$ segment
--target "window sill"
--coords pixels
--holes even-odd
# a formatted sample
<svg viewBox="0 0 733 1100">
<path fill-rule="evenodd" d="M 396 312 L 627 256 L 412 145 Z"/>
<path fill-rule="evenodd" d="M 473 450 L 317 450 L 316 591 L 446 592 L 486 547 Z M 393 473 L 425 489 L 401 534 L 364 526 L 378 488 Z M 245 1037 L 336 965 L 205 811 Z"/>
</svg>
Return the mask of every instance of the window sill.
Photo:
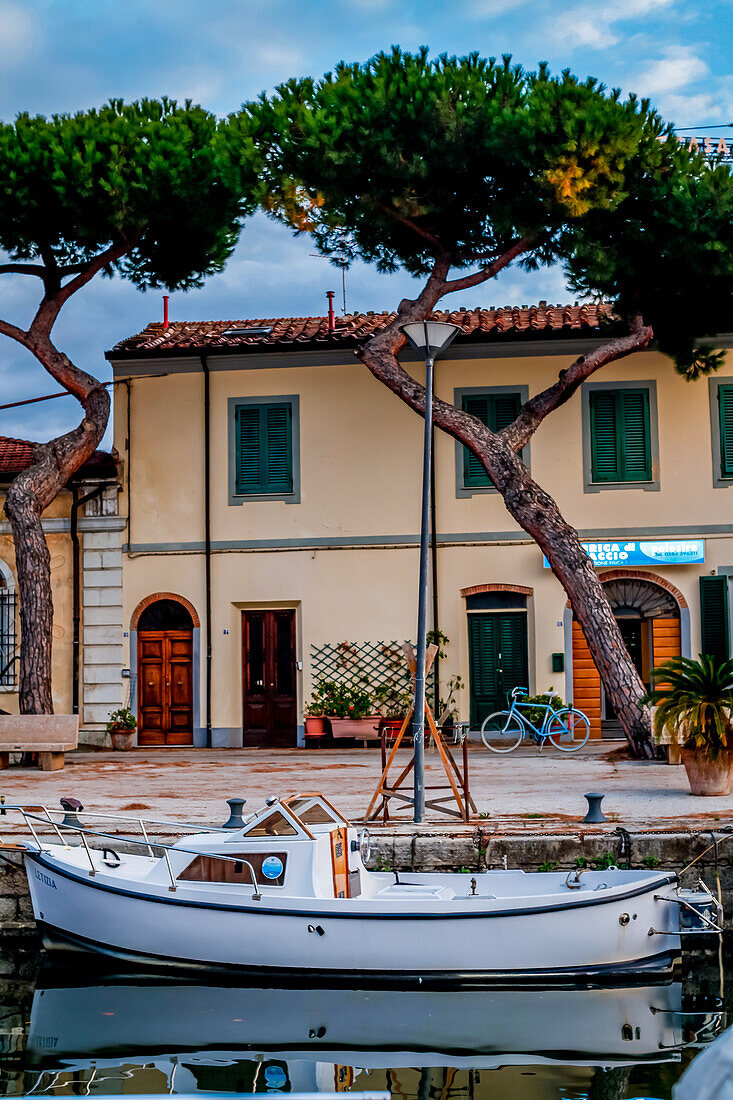
<svg viewBox="0 0 733 1100">
<path fill-rule="evenodd" d="M 229 506 L 237 506 L 245 503 L 263 501 L 281 501 L 290 504 L 301 504 L 300 493 L 295 491 L 290 493 L 261 493 L 235 494 L 229 497 Z"/>
<path fill-rule="evenodd" d="M 653 491 L 660 491 L 660 481 L 624 481 L 622 482 L 585 482 L 584 487 L 584 493 L 596 493 L 611 490 L 641 490 L 646 492 Z"/>
</svg>

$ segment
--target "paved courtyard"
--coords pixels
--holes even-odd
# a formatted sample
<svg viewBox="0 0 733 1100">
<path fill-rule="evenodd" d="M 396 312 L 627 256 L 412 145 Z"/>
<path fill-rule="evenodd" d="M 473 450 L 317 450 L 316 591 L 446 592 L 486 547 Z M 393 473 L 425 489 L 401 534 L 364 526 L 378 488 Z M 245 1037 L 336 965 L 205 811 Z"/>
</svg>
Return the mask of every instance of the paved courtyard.
<svg viewBox="0 0 733 1100">
<path fill-rule="evenodd" d="M 353 821 L 362 819 L 380 774 L 380 753 L 376 749 L 300 750 L 213 750 L 173 748 L 124 752 L 80 751 L 69 755 L 63 772 L 42 772 L 36 769 L 13 767 L 0 773 L 0 794 L 7 801 L 58 807 L 60 796 L 75 796 L 88 809 L 207 822 L 223 822 L 227 811 L 224 799 L 235 795 L 247 798 L 249 809 L 259 806 L 267 795 L 319 789 Z M 705 823 L 733 823 L 733 797 L 703 798 L 690 796 L 684 768 L 629 760 L 621 744 L 591 746 L 570 757 L 551 750 L 521 749 L 506 757 L 493 756 L 481 747 L 472 747 L 469 754 L 471 790 L 484 824 L 512 832 L 576 829 L 586 809 L 584 793 L 596 791 L 606 794 L 603 806 L 613 828 L 617 823 L 628 827 L 697 827 Z M 427 756 L 427 783 L 445 782 L 434 751 Z M 457 822 L 429 813 L 426 824 L 431 828 L 441 823 L 456 828 Z M 0 821 L 0 833 L 10 825 L 11 815 Z M 406 827 L 410 824 L 407 814 L 401 811 Z"/>
</svg>

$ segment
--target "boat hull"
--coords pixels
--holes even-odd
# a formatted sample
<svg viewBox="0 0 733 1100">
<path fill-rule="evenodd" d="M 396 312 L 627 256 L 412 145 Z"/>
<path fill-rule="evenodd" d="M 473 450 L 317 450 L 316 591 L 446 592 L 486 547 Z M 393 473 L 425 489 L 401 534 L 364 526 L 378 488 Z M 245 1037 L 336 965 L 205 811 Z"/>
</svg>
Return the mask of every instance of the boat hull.
<svg viewBox="0 0 733 1100">
<path fill-rule="evenodd" d="M 660 891 L 669 892 L 672 879 L 662 877 L 606 898 L 590 891 L 560 904 L 537 905 L 531 913 L 507 908 L 493 912 L 467 910 L 466 906 L 421 913 L 369 912 L 352 901 L 320 908 L 286 908 L 265 902 L 233 905 L 197 900 L 193 890 L 145 892 L 121 888 L 59 866 L 59 861 L 40 853 L 27 854 L 27 869 L 35 916 L 50 945 L 74 945 L 139 964 L 246 971 L 260 975 L 304 976 L 361 985 L 371 981 L 410 984 L 494 984 L 503 980 L 540 984 L 601 983 L 618 978 L 625 981 L 669 973 L 680 950 L 675 907 L 659 900 Z"/>
</svg>

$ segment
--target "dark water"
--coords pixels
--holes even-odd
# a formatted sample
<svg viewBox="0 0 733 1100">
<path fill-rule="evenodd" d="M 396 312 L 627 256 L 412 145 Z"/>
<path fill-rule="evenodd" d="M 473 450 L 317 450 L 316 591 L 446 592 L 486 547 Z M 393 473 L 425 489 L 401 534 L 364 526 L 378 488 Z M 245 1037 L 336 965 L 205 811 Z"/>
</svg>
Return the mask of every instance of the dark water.
<svg viewBox="0 0 733 1100">
<path fill-rule="evenodd" d="M 680 981 L 621 989 L 558 990 L 424 991 L 269 988 L 138 974 L 100 967 L 95 959 L 76 954 L 63 967 L 27 943 L 6 947 L 0 957 L 0 1095 L 116 1095 L 124 1093 L 256 1092 L 271 1093 L 388 1090 L 393 1097 L 422 1100 L 619 1100 L 635 1097 L 666 1099 L 689 1062 L 726 1026 L 717 951 L 702 952 L 686 957 Z M 733 944 L 725 944 L 723 969 L 733 974 Z"/>
</svg>

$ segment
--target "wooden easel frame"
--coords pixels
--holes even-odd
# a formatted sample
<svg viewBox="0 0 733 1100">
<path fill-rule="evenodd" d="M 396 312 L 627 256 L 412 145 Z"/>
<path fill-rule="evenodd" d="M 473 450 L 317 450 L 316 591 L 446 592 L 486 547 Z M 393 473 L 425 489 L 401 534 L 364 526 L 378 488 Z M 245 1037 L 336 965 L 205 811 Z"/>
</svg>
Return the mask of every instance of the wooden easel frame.
<svg viewBox="0 0 733 1100">
<path fill-rule="evenodd" d="M 465 738 L 462 745 L 463 761 L 463 773 L 459 768 L 435 721 L 432 711 L 426 702 L 425 709 L 425 721 L 438 753 L 449 783 L 451 794 L 426 800 L 425 807 L 468 822 L 471 811 L 478 812 L 469 791 L 467 744 Z M 371 800 L 365 816 L 366 822 L 374 822 L 381 814 L 384 824 L 389 821 L 388 802 L 392 798 L 409 805 L 414 805 L 414 796 L 409 796 L 400 789 L 405 780 L 413 770 L 415 762 L 414 754 L 390 786 L 388 782 L 389 772 L 405 735 L 410 727 L 414 711 L 414 703 L 406 715 L 385 762 L 385 738 L 382 732 L 382 762 L 383 768 L 377 788 Z M 414 682 L 417 664 L 413 648 L 406 642 L 403 649 Z M 426 654 L 426 679 L 438 652 L 437 645 L 429 645 Z M 426 786 L 425 791 L 448 790 L 448 785 Z M 457 809 L 440 804 L 455 800 Z"/>
</svg>

